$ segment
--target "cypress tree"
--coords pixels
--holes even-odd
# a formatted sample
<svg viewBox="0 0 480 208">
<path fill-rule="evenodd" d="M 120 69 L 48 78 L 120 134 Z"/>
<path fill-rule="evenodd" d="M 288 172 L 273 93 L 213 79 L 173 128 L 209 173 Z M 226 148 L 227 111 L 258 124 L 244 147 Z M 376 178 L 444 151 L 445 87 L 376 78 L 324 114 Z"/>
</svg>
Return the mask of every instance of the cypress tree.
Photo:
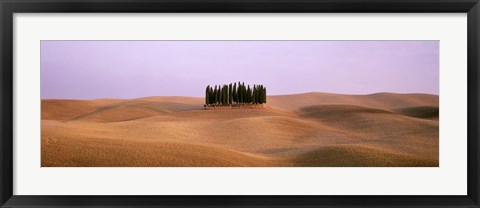
<svg viewBox="0 0 480 208">
<path fill-rule="evenodd" d="M 214 104 L 215 102 L 215 96 L 213 88 L 211 88 L 211 95 L 212 99 L 211 104 Z"/>
<path fill-rule="evenodd" d="M 262 89 L 263 85 L 257 85 L 256 95 L 257 103 L 262 104 Z"/>
<path fill-rule="evenodd" d="M 253 105 L 253 88 L 251 88 L 250 91 L 250 101 Z"/>
<path fill-rule="evenodd" d="M 247 101 L 246 98 L 246 88 L 243 82 L 242 84 L 242 95 L 243 99 L 242 97 L 243 101 L 244 105 Z"/>
<path fill-rule="evenodd" d="M 258 86 L 257 87 L 256 97 L 257 103 L 260 103 L 261 105 L 261 93 L 260 88 L 261 90 L 261 86 L 262 85 Z"/>
<path fill-rule="evenodd" d="M 223 96 L 222 87 L 220 84 L 219 89 L 218 95 L 219 93 L 218 97 L 219 97 L 218 103 L 221 107 L 223 100 Z"/>
<path fill-rule="evenodd" d="M 236 101 L 238 105 L 240 102 L 240 91 L 239 93 L 240 88 L 240 84 L 236 85 L 237 89 L 236 90 L 236 94 L 235 92 L 236 96 Z"/>
<path fill-rule="evenodd" d="M 228 86 L 226 85 L 224 85 L 224 105 L 228 105 Z"/>
<path fill-rule="evenodd" d="M 263 85 L 262 84 L 261 95 L 262 104 L 265 103 L 265 89 Z"/>
<path fill-rule="evenodd" d="M 236 87 L 237 89 L 236 85 L 236 81 L 233 86 L 232 93 L 233 97 L 233 101 L 236 103 L 238 103 L 237 94 L 236 90 L 237 91 Z"/>
<path fill-rule="evenodd" d="M 260 85 L 258 88 L 258 103 L 262 104 L 263 102 L 263 98 L 262 95 L 263 97 L 263 92 L 262 88 L 263 90 L 263 85 Z"/>
<path fill-rule="evenodd" d="M 223 105 L 223 89 L 221 88 L 223 88 L 220 84 L 219 89 L 219 104 L 220 106 Z"/>
<path fill-rule="evenodd" d="M 261 100 L 262 98 L 262 103 L 265 103 L 266 101 L 266 91 L 265 87 L 262 86 L 262 96 Z"/>
<path fill-rule="evenodd" d="M 261 94 L 260 89 L 262 89 L 262 85 L 257 85 L 257 89 L 255 91 L 255 99 L 257 100 L 257 104 L 261 104 L 262 103 L 262 99 L 260 97 L 262 96 L 262 92 Z"/>
<path fill-rule="evenodd" d="M 224 85 L 223 88 L 223 105 L 227 105 L 228 103 L 228 89 L 227 85 Z"/>
<path fill-rule="evenodd" d="M 250 103 L 250 95 L 249 97 L 250 90 L 249 85 L 247 85 L 246 90 L 245 96 L 246 94 L 245 99 L 247 104 Z"/>
<path fill-rule="evenodd" d="M 215 84 L 214 93 L 214 106 L 216 104 L 217 98 L 217 87 Z"/>
<path fill-rule="evenodd" d="M 222 105 L 226 105 L 226 102 L 225 101 L 227 97 L 226 97 L 228 89 L 227 91 L 224 84 L 223 86 L 222 89 L 223 96 L 222 94 Z"/>
<path fill-rule="evenodd" d="M 260 89 L 260 98 L 262 105 L 264 102 L 264 92 L 263 88 L 264 90 L 263 84 Z"/>
<path fill-rule="evenodd" d="M 209 87 L 209 103 L 210 105 L 213 104 L 214 100 L 213 88 L 211 87 Z"/>
<path fill-rule="evenodd" d="M 221 86 L 220 91 L 220 98 L 219 102 L 220 100 L 220 105 L 223 105 L 224 103 L 224 88 L 225 87 Z"/>
<path fill-rule="evenodd" d="M 239 81 L 238 93 L 239 99 L 239 103 L 242 104 L 243 104 L 243 95 L 242 91 L 243 93 L 243 88 L 241 84 L 240 83 Z"/>
<path fill-rule="evenodd" d="M 232 105 L 233 99 L 233 97 L 232 88 L 233 90 L 232 85 L 230 82 L 228 89 L 230 90 L 228 90 L 229 94 L 228 98 L 229 96 L 229 105 Z"/>
<path fill-rule="evenodd" d="M 256 85 L 253 86 L 252 95 L 252 103 L 256 105 L 257 104 L 256 93 L 257 95 L 256 90 Z"/>
<path fill-rule="evenodd" d="M 262 85 L 258 86 L 257 87 L 257 91 L 256 95 L 257 103 L 260 103 L 261 105 L 261 94 L 260 90 Z"/>
<path fill-rule="evenodd" d="M 220 87 L 219 85 L 217 91 L 216 96 L 217 94 L 216 104 L 219 105 L 220 104 L 221 96 L 220 98 L 221 92 L 220 94 L 221 89 L 220 91 Z"/>
<path fill-rule="evenodd" d="M 226 95 L 225 97 L 226 93 L 225 87 L 223 84 L 222 89 L 221 94 L 222 92 L 221 99 L 222 97 L 221 102 L 222 103 L 220 104 L 225 105 L 225 101 Z"/>
<path fill-rule="evenodd" d="M 205 105 L 207 105 L 208 107 L 209 103 L 209 99 L 210 101 L 209 96 L 209 85 L 207 85 L 205 93 Z"/>
<path fill-rule="evenodd" d="M 248 84 L 247 91 L 247 103 L 251 103 L 251 95 L 252 93 L 249 85 Z"/>
<path fill-rule="evenodd" d="M 243 99 L 243 103 L 246 104 L 247 102 L 247 93 L 246 88 L 243 82 L 242 84 L 242 89 Z"/>
<path fill-rule="evenodd" d="M 230 95 L 229 90 L 229 86 L 227 85 L 225 85 L 225 96 L 226 94 L 225 99 L 225 104 L 228 105 L 229 105 L 229 97 Z"/>
<path fill-rule="evenodd" d="M 253 96 L 252 94 L 253 98 L 253 104 L 256 104 L 254 105 L 258 104 L 258 85 L 254 85 L 256 86 L 253 86 Z"/>
<path fill-rule="evenodd" d="M 243 97 L 244 103 L 247 103 L 247 89 L 245 85 L 243 84 L 245 83 L 242 83 L 243 87 L 243 91 L 242 94 L 243 92 Z"/>
<path fill-rule="evenodd" d="M 262 85 L 260 85 L 261 86 L 258 86 L 257 93 L 258 95 L 257 94 L 257 99 L 259 104 L 262 104 Z"/>
</svg>

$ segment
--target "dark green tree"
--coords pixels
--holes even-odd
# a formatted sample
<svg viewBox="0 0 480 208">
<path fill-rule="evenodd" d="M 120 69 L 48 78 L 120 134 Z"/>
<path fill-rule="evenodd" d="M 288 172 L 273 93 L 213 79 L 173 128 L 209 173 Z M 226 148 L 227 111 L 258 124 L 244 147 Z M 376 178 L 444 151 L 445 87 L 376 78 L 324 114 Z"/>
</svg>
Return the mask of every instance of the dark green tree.
<svg viewBox="0 0 480 208">
<path fill-rule="evenodd" d="M 263 85 L 257 85 L 256 94 L 256 99 L 258 104 L 261 104 L 261 86 Z"/>
<path fill-rule="evenodd" d="M 228 89 L 227 85 L 224 85 L 223 88 L 223 105 L 228 105 Z"/>
<path fill-rule="evenodd" d="M 261 85 L 259 85 L 257 90 L 258 94 L 258 103 L 261 104 L 263 103 L 262 97 L 263 93 L 262 94 L 263 90 L 263 86 Z"/>
<path fill-rule="evenodd" d="M 220 95 L 220 105 L 224 105 L 224 86 L 221 86 Z"/>
<path fill-rule="evenodd" d="M 257 100 L 256 96 L 257 92 L 256 94 L 257 89 L 255 84 L 253 87 L 252 94 L 252 102 L 253 104 L 257 104 Z"/>
<path fill-rule="evenodd" d="M 256 97 L 258 98 L 256 98 L 258 103 L 261 104 L 262 104 L 262 85 L 258 85 L 260 86 L 257 86 L 257 93 Z"/>
<path fill-rule="evenodd" d="M 237 95 L 237 91 L 236 87 L 237 89 L 236 81 L 233 85 L 233 86 L 232 92 L 233 102 L 238 103 Z"/>
<path fill-rule="evenodd" d="M 243 104 L 243 87 L 240 83 L 239 81 L 238 92 L 239 99 L 238 99 L 240 104 Z"/>
<path fill-rule="evenodd" d="M 252 92 L 249 85 L 248 85 L 246 93 L 247 96 L 246 97 L 247 103 L 251 103 L 252 99 L 251 100 L 252 94 Z"/>
<path fill-rule="evenodd" d="M 266 89 L 267 88 L 263 87 L 262 96 L 262 102 L 265 103 L 266 103 Z"/>
<path fill-rule="evenodd" d="M 226 94 L 225 98 L 226 102 L 225 101 L 226 105 L 230 105 L 229 104 L 230 97 L 229 99 L 230 95 L 229 90 L 229 85 L 225 85 L 225 96 Z"/>
<path fill-rule="evenodd" d="M 258 90 L 260 85 L 255 85 L 253 90 L 252 97 L 253 95 L 254 104 L 259 104 L 259 100 L 258 97 L 259 93 Z"/>
<path fill-rule="evenodd" d="M 244 86 L 242 82 L 242 96 L 243 104 L 246 104 L 247 100 L 246 99 L 246 89 L 245 84 Z"/>
<path fill-rule="evenodd" d="M 215 84 L 214 93 L 214 101 L 213 103 L 215 106 L 218 98 L 217 97 L 217 87 Z"/>
<path fill-rule="evenodd" d="M 217 96 L 216 105 L 220 105 L 221 101 L 221 88 L 219 84 L 217 91 L 216 95 L 217 93 Z"/>
<path fill-rule="evenodd" d="M 219 97 L 218 101 L 218 105 L 221 106 L 223 101 L 223 96 L 222 87 L 223 86 L 219 85 L 218 97 Z"/>
<path fill-rule="evenodd" d="M 229 97 L 228 95 L 229 100 L 228 104 L 231 105 L 232 105 L 233 101 L 233 97 L 232 88 L 233 90 L 232 86 L 233 87 L 231 83 L 228 85 L 228 91 Z"/>
<path fill-rule="evenodd" d="M 247 88 L 243 83 L 243 90 L 244 98 L 244 102 L 245 104 L 249 102 L 248 101 Z"/>
<path fill-rule="evenodd" d="M 212 101 L 214 97 L 213 95 L 213 91 L 212 87 L 209 86 L 208 93 L 209 96 L 208 103 L 210 106 L 213 102 Z"/>
<path fill-rule="evenodd" d="M 209 91 L 210 86 L 208 85 L 207 85 L 205 93 L 205 105 L 208 106 L 210 102 L 210 94 L 209 96 L 210 90 Z"/>
</svg>

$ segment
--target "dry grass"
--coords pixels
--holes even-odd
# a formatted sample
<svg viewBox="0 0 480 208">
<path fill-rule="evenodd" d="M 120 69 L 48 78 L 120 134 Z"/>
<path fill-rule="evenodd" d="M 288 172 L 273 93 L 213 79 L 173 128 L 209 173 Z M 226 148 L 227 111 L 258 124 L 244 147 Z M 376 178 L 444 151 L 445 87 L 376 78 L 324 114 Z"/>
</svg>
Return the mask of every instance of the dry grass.
<svg viewBox="0 0 480 208">
<path fill-rule="evenodd" d="M 438 96 L 421 94 L 394 94 L 384 93 L 368 95 L 341 95 L 321 93 L 308 93 L 295 95 L 273 96 L 268 97 L 268 104 L 264 108 L 203 110 L 203 98 L 179 97 L 153 97 L 123 100 L 116 99 L 84 100 L 42 100 L 42 166 L 79 167 L 132 166 L 139 167 L 156 166 L 167 167 L 174 166 L 187 167 L 260 166 L 265 167 L 288 166 L 348 166 L 438 166 Z"/>
</svg>

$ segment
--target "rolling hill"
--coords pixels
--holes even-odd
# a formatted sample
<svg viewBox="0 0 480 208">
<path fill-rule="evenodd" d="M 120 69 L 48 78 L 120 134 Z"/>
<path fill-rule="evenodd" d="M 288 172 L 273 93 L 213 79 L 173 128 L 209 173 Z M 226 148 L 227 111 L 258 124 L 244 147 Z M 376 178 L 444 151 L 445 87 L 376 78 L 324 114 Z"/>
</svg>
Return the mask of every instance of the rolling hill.
<svg viewBox="0 0 480 208">
<path fill-rule="evenodd" d="M 42 167 L 122 167 L 126 166 L 139 167 L 224 167 L 241 166 L 245 167 L 310 166 L 320 167 L 391 166 L 438 166 L 439 132 L 438 95 L 380 93 L 365 95 L 349 95 L 325 93 L 306 93 L 290 95 L 268 96 L 266 105 L 261 109 L 233 109 L 203 110 L 204 98 L 186 97 L 151 97 L 132 99 L 64 100 L 54 99 L 42 100 Z"/>
</svg>

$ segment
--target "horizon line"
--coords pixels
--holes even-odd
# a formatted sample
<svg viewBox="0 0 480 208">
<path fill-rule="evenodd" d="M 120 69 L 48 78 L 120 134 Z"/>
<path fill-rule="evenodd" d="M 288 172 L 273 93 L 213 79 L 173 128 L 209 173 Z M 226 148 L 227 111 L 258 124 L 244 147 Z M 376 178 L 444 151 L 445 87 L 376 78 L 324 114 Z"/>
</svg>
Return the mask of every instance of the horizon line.
<svg viewBox="0 0 480 208">
<path fill-rule="evenodd" d="M 397 92 L 384 92 L 386 91 L 372 93 L 362 94 L 358 94 L 338 93 L 326 92 L 314 91 L 310 91 L 312 92 L 295 93 L 283 94 L 279 94 L 267 95 L 267 97 L 276 96 L 289 96 L 294 95 L 309 94 L 313 93 L 330 94 L 342 95 L 359 96 L 365 96 L 379 94 L 397 94 L 408 95 L 417 94 L 430 95 L 439 96 L 439 94 L 430 93 L 418 92 L 401 93 Z M 108 97 L 94 98 L 89 99 L 77 98 L 42 98 L 39 100 L 93 100 L 112 99 L 126 99 L 124 100 L 131 99 L 151 98 L 154 97 L 178 97 L 199 98 L 205 98 L 205 96 L 193 96 L 173 95 L 151 95 L 147 96 L 136 97 L 122 98 Z"/>
</svg>

